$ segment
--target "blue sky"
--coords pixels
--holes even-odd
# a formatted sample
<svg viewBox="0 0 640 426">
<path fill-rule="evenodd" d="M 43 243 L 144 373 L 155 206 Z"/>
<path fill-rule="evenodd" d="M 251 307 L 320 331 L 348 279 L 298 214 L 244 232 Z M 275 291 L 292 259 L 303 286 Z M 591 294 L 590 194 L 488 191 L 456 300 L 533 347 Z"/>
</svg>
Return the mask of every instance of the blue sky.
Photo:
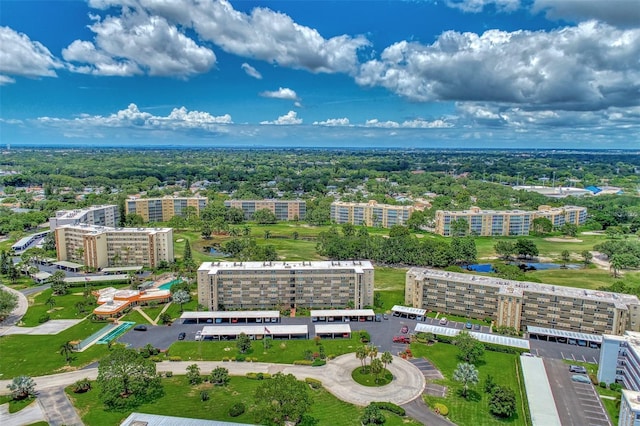
<svg viewBox="0 0 640 426">
<path fill-rule="evenodd" d="M 110 0 L 64 1 L 0 0 L 0 143 L 46 145 L 58 144 L 104 146 L 124 145 L 241 146 L 511 148 L 640 148 L 640 0 L 505 0 L 321 1 Z"/>
</svg>

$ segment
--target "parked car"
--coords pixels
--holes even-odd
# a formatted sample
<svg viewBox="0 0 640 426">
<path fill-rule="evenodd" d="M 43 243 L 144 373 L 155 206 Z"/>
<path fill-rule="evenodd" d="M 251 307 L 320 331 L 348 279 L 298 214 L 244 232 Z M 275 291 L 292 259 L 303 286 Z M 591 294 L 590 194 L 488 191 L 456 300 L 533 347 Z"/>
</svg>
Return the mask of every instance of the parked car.
<svg viewBox="0 0 640 426">
<path fill-rule="evenodd" d="M 385 314 L 387 313 L 383 314 L 383 318 L 384 320 L 388 320 L 389 318 L 387 314 Z"/>
<path fill-rule="evenodd" d="M 145 325 L 136 325 L 134 328 L 135 331 L 147 331 L 147 326 Z"/>
<path fill-rule="evenodd" d="M 419 321 L 423 321 L 423 316 L 419 315 L 417 317 L 416 315 L 416 320 Z"/>
<path fill-rule="evenodd" d="M 594 342 L 590 342 L 589 345 L 590 348 L 598 349 L 599 348 L 598 344 Z"/>
<path fill-rule="evenodd" d="M 410 343 L 410 339 L 406 336 L 394 336 L 393 338 L 393 342 L 396 343 L 401 343 L 405 344 Z"/>
<path fill-rule="evenodd" d="M 410 320 L 416 319 L 416 315 L 413 314 L 409 314 L 408 317 L 408 319 L 412 319 Z"/>
<path fill-rule="evenodd" d="M 405 325 L 401 328 L 400 332 L 404 334 L 408 333 L 409 328 L 407 327 L 409 326 Z"/>
<path fill-rule="evenodd" d="M 186 333 L 184 332 L 180 332 L 178 336 L 178 340 L 184 340 L 186 337 Z"/>
<path fill-rule="evenodd" d="M 446 317 L 444 317 L 440 319 L 439 324 L 442 325 L 447 325 L 448 323 L 448 321 Z"/>
<path fill-rule="evenodd" d="M 472 323 L 470 322 L 466 322 L 465 327 L 467 329 L 472 329 Z"/>
<path fill-rule="evenodd" d="M 577 365 L 570 365 L 570 372 L 574 373 L 587 374 L 587 370 L 585 367 Z"/>
<path fill-rule="evenodd" d="M 591 381 L 587 376 L 581 375 L 573 375 L 571 378 L 572 381 L 584 383 L 591 383 Z"/>
<path fill-rule="evenodd" d="M 534 357 L 536 356 L 529 352 L 524 352 L 520 354 L 522 355 L 520 356 L 527 357 Z"/>
<path fill-rule="evenodd" d="M 381 322 L 382 320 L 382 315 L 380 314 L 376 314 L 375 317 L 375 321 L 377 322 Z"/>
<path fill-rule="evenodd" d="M 201 340 L 201 331 L 199 330 L 196 332 L 195 339 L 197 341 Z"/>
<path fill-rule="evenodd" d="M 393 316 L 398 317 L 400 316 L 400 312 L 394 311 L 393 314 Z"/>
<path fill-rule="evenodd" d="M 566 343 L 567 341 L 567 339 L 563 337 L 558 337 L 557 340 L 557 342 L 562 343 Z"/>
<path fill-rule="evenodd" d="M 577 340 L 578 347 L 579 346 L 585 347 L 587 346 L 587 342 L 584 340 Z"/>
<path fill-rule="evenodd" d="M 576 339 L 569 338 L 568 340 L 568 344 L 574 345 L 578 344 L 577 343 Z"/>
<path fill-rule="evenodd" d="M 477 331 L 481 330 L 481 328 L 480 324 L 475 324 L 474 326 L 474 330 L 478 330 Z"/>
</svg>

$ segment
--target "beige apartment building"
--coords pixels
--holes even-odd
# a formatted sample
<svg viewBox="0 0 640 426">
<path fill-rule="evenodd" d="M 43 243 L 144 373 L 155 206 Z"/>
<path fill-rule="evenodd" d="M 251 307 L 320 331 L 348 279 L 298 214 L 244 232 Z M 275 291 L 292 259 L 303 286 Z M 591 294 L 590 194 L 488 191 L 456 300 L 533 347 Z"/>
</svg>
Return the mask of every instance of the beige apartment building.
<svg viewBox="0 0 640 426">
<path fill-rule="evenodd" d="M 484 276 L 420 268 L 412 268 L 406 273 L 405 296 L 405 305 L 419 308 L 478 319 L 492 318 L 497 326 L 507 326 L 522 330 L 527 325 L 595 334 L 622 334 L 627 330 L 640 331 L 640 302 L 636 296 L 537 283 L 516 281 Z"/>
<path fill-rule="evenodd" d="M 72 210 L 62 210 L 56 211 L 55 216 L 49 219 L 49 224 L 52 231 L 58 227 L 64 225 L 72 225 L 85 224 L 101 226 L 115 227 L 119 225 L 120 217 L 119 209 L 117 205 L 98 205 L 85 208 Z"/>
<path fill-rule="evenodd" d="M 349 306 L 358 309 L 373 305 L 374 269 L 370 261 L 304 261 L 300 262 L 203 262 L 197 273 L 199 303 L 211 310 L 295 308 L 343 308 Z"/>
<path fill-rule="evenodd" d="M 138 266 L 155 267 L 162 261 L 173 262 L 174 258 L 173 245 L 173 230 L 169 228 L 120 228 L 102 227 L 82 224 L 84 225 L 64 225 L 56 228 L 55 233 L 57 256 L 58 261 L 65 260 L 81 263 L 90 268 L 99 269 L 116 266 Z"/>
<path fill-rule="evenodd" d="M 437 210 L 435 216 L 435 232 L 444 236 L 451 236 L 451 223 L 460 219 L 466 220 L 469 225 L 469 233 L 481 236 L 517 236 L 528 235 L 533 225 L 533 220 L 540 217 L 544 217 L 550 220 L 555 228 L 560 227 L 566 223 L 582 225 L 586 222 L 587 212 L 586 207 L 568 206 L 554 208 L 547 205 L 540 205 L 536 211 L 514 210 L 483 210 L 477 207 L 472 207 L 468 210 L 458 211 L 449 211 Z"/>
<path fill-rule="evenodd" d="M 339 224 L 350 223 L 354 225 L 377 226 L 385 228 L 389 228 L 395 225 L 405 225 L 416 208 L 411 205 L 398 205 L 378 204 L 376 201 L 372 200 L 366 203 L 362 203 L 335 201 L 330 205 L 330 215 L 331 221 Z"/>
<path fill-rule="evenodd" d="M 168 221 L 175 216 L 186 216 L 187 208 L 193 207 L 197 216 L 207 205 L 209 200 L 205 197 L 179 197 L 167 196 L 162 198 L 131 198 L 125 201 L 125 210 L 126 214 L 137 214 L 141 216 L 145 222 L 164 222 Z"/>
<path fill-rule="evenodd" d="M 266 209 L 274 213 L 278 221 L 285 221 L 304 220 L 306 216 L 306 202 L 301 200 L 264 199 L 266 200 L 227 200 L 223 202 L 226 208 L 237 208 L 243 211 L 246 220 L 252 220 L 255 212 L 259 210 Z"/>
</svg>

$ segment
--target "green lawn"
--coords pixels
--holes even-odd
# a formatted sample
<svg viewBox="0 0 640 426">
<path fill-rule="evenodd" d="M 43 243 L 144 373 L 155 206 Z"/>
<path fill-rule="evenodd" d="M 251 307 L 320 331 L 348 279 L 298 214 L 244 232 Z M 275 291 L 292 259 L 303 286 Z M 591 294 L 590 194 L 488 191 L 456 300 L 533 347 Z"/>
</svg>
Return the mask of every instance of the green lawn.
<svg viewBox="0 0 640 426">
<path fill-rule="evenodd" d="M 377 381 L 375 375 L 370 372 L 370 365 L 368 365 L 363 368 L 359 367 L 352 371 L 351 375 L 355 382 L 360 384 L 364 386 L 376 387 L 383 386 L 389 384 L 393 379 L 393 374 L 386 369 L 377 376 Z"/>
<path fill-rule="evenodd" d="M 52 296 L 52 289 L 47 289 L 42 292 L 30 297 L 30 305 L 25 315 L 22 320 L 23 325 L 29 327 L 36 326 L 40 324 L 38 320 L 44 315 L 48 314 L 51 319 L 81 319 L 90 314 L 97 305 L 87 305 L 84 313 L 79 313 L 75 303 L 87 301 L 81 291 L 77 292 L 78 289 L 72 289 L 68 294 L 59 296 Z M 56 302 L 52 307 L 46 303 L 50 297 Z"/>
<path fill-rule="evenodd" d="M 536 245 L 540 253 L 540 256 L 547 257 L 554 259 L 560 259 L 560 253 L 564 250 L 568 250 L 572 255 L 572 260 L 579 263 L 580 253 L 584 250 L 593 250 L 594 245 L 604 242 L 607 238 L 603 235 L 586 235 L 580 234 L 575 238 L 581 242 L 575 242 L 570 240 L 564 241 L 549 241 L 547 236 L 543 237 L 533 236 L 522 237 L 533 241 Z M 493 248 L 498 241 L 503 240 L 516 241 L 518 237 L 477 237 L 475 238 L 478 255 L 478 259 L 490 259 L 496 256 L 495 252 Z M 563 238 L 560 236 L 553 236 L 556 238 Z"/>
<path fill-rule="evenodd" d="M 105 323 L 94 323 L 86 320 L 56 335 L 9 335 L 0 337 L 0 351 L 2 358 L 0 365 L 0 373 L 3 379 L 8 379 L 21 375 L 37 376 L 66 371 L 70 369 L 77 369 L 99 359 L 106 354 L 108 349 L 106 345 L 94 345 L 83 352 L 74 353 L 70 366 L 67 366 L 64 356 L 59 354 L 61 345 L 68 341 L 79 340 L 87 337 L 105 326 Z"/>
<path fill-rule="evenodd" d="M 21 400 L 14 400 L 11 395 L 0 395 L 0 405 L 7 403 L 9 403 L 9 413 L 15 413 L 25 408 L 36 400 L 33 398 L 29 398 Z"/>
<path fill-rule="evenodd" d="M 120 318 L 121 321 L 129 321 L 134 322 L 137 324 L 150 324 L 150 322 L 141 314 L 135 310 L 130 310 L 127 314 Z"/>
<path fill-rule="evenodd" d="M 162 310 L 165 306 L 165 304 L 158 304 L 160 305 L 152 306 L 142 306 L 141 308 L 152 320 L 156 320 L 156 319 Z"/>
<path fill-rule="evenodd" d="M 269 349 L 265 350 L 263 340 L 252 341 L 252 348 L 243 356 L 255 358 L 261 362 L 270 362 L 291 364 L 295 361 L 304 359 L 305 349 L 314 352 L 318 352 L 318 347 L 314 340 L 273 340 Z M 223 341 L 219 342 L 209 341 L 177 341 L 170 346 L 168 352 L 169 356 L 180 356 L 184 361 L 193 360 L 210 360 L 214 361 L 239 356 L 235 341 Z M 361 344 L 356 332 L 350 339 L 326 339 L 319 341 L 324 347 L 326 355 L 339 355 L 354 352 Z"/>
<path fill-rule="evenodd" d="M 145 413 L 204 419 L 211 419 L 251 424 L 255 422 L 254 413 L 251 408 L 253 404 L 253 396 L 256 388 L 260 385 L 260 381 L 239 377 L 231 377 L 227 387 L 215 387 L 207 383 L 192 387 L 188 385 L 184 376 L 163 379 L 164 396 L 152 403 L 144 404 L 136 408 L 135 411 Z M 311 390 L 313 402 L 309 414 L 319 421 L 319 425 L 352 426 L 360 425 L 359 419 L 362 413 L 362 408 L 340 401 L 323 389 Z M 89 426 L 109 426 L 118 424 L 128 416 L 129 412 L 106 411 L 100 402 L 97 388 L 83 394 L 75 394 L 67 387 L 67 393 L 78 411 L 84 423 Z M 237 417 L 229 417 L 228 412 L 229 406 L 242 401 L 248 409 L 245 413 Z M 388 420 L 386 425 L 419 425 L 414 422 L 406 422 L 401 418 L 385 411 L 384 413 Z M 200 390 L 208 390 L 211 399 L 204 402 L 200 400 Z"/>
<path fill-rule="evenodd" d="M 591 269 L 579 269 L 575 270 L 567 269 L 561 269 L 534 271 L 526 272 L 526 275 L 534 277 L 545 283 L 579 288 L 596 289 L 602 286 L 609 286 L 620 278 L 614 278 L 609 270 L 589 268 Z M 626 272 L 623 279 L 626 283 L 634 285 L 640 284 L 640 272 Z"/>
<path fill-rule="evenodd" d="M 523 387 L 518 381 L 518 365 L 519 359 L 517 355 L 485 351 L 484 362 L 478 364 L 480 384 L 470 388 L 468 400 L 459 396 L 462 387 L 459 383 L 452 380 L 453 372 L 460 361 L 457 356 L 458 350 L 455 346 L 443 343 L 437 343 L 431 346 L 417 343 L 410 344 L 415 357 L 427 357 L 442 372 L 445 377 L 440 383 L 448 387 L 447 396 L 444 398 L 425 396 L 425 400 L 430 406 L 439 402 L 445 404 L 449 409 L 449 417 L 453 422 L 462 426 L 481 425 L 526 425 L 524 403 L 526 404 Z M 495 383 L 512 388 L 516 393 L 518 410 L 515 416 L 506 420 L 501 420 L 491 415 L 488 410 L 488 398 L 482 387 L 488 375 L 493 376 Z"/>
</svg>

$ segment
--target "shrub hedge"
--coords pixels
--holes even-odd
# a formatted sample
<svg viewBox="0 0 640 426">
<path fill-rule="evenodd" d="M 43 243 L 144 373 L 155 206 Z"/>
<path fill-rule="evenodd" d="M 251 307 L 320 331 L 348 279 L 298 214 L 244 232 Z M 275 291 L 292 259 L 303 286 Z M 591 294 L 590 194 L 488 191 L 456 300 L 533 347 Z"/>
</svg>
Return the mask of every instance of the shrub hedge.
<svg viewBox="0 0 640 426">
<path fill-rule="evenodd" d="M 393 413 L 399 416 L 405 416 L 406 414 L 405 409 L 397 405 L 390 402 L 373 402 L 371 403 L 379 408 L 379 409 L 388 411 Z"/>
<path fill-rule="evenodd" d="M 306 377 L 305 382 L 311 386 L 311 388 L 316 389 L 322 388 L 322 382 L 319 380 L 311 378 L 307 378 Z"/>
</svg>

